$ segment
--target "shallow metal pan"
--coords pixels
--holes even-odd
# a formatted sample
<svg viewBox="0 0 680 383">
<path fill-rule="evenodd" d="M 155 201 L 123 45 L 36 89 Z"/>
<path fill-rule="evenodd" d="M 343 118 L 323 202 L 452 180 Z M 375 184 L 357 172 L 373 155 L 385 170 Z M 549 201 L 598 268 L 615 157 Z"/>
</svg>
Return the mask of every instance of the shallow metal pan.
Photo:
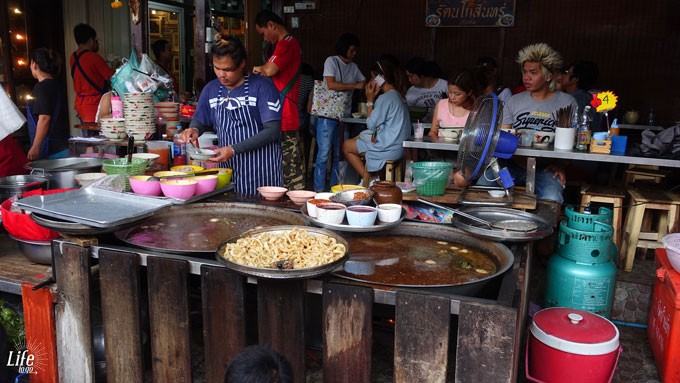
<svg viewBox="0 0 680 383">
<path fill-rule="evenodd" d="M 494 228 L 490 228 L 469 219 L 461 215 L 454 215 L 452 221 L 455 226 L 473 235 L 478 237 L 495 241 L 521 242 L 537 240 L 548 236 L 553 232 L 553 228 L 551 224 L 541 217 L 535 214 L 514 209 L 495 207 L 466 207 L 459 210 L 482 219 L 493 223 L 501 221 L 505 221 L 514 220 L 521 224 L 525 222 L 536 226 L 536 230 L 524 232 L 526 231 L 505 230 Z"/>
<path fill-rule="evenodd" d="M 264 233 L 281 233 L 292 230 L 300 226 L 275 226 L 273 227 L 251 230 L 240 235 L 229 239 L 220 244 L 216 252 L 216 259 L 222 262 L 226 267 L 244 275 L 269 279 L 304 279 L 313 278 L 329 272 L 341 266 L 349 257 L 349 246 L 346 240 L 337 234 L 329 230 L 313 227 L 304 227 L 310 234 L 314 235 L 331 237 L 345 246 L 346 250 L 345 254 L 340 258 L 330 263 L 316 267 L 297 269 L 279 269 L 255 268 L 246 266 L 230 261 L 222 256 L 223 250 L 226 245 L 237 241 L 238 239 Z"/>
</svg>

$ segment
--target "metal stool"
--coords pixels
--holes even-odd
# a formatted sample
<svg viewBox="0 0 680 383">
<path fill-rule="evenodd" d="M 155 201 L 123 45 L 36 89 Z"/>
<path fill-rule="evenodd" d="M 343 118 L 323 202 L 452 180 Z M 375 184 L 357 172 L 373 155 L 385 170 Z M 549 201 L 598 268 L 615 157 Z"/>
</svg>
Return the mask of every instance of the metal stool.
<svg viewBox="0 0 680 383">
<path fill-rule="evenodd" d="M 613 187 L 593 185 L 583 185 L 580 192 L 581 195 L 580 212 L 583 212 L 586 205 L 587 207 L 591 202 L 612 204 L 613 215 L 612 220 L 612 224 L 614 232 L 614 242 L 617 248 L 620 249 L 621 243 L 621 233 L 622 223 L 624 194 L 618 189 Z"/>
<path fill-rule="evenodd" d="M 622 246 L 620 253 L 621 257 L 625 256 L 625 271 L 628 272 L 632 271 L 635 256 L 637 247 L 646 249 L 664 247 L 661 242 L 661 238 L 668 233 L 677 231 L 678 218 L 680 217 L 680 197 L 672 193 L 662 191 L 631 188 L 628 191 L 631 198 L 631 205 L 627 214 Z M 659 211 L 661 213 L 658 222 L 658 232 L 641 232 L 643 225 L 643 220 L 646 214 L 651 210 Z"/>
</svg>

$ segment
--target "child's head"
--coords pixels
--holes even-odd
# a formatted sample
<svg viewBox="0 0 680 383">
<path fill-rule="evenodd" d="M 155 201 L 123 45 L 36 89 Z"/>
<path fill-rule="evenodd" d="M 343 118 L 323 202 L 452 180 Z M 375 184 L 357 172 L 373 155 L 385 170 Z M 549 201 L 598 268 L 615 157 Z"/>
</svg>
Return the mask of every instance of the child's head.
<svg viewBox="0 0 680 383">
<path fill-rule="evenodd" d="M 287 359 L 268 346 L 255 345 L 244 348 L 232 361 L 226 372 L 224 382 L 227 383 L 293 383 L 293 373 L 292 368 Z"/>
<path fill-rule="evenodd" d="M 472 72 L 468 70 L 463 70 L 458 73 L 449 79 L 448 86 L 448 94 L 449 102 L 456 106 L 461 106 L 467 109 L 470 109 L 476 99 L 480 94 L 479 86 Z"/>
</svg>

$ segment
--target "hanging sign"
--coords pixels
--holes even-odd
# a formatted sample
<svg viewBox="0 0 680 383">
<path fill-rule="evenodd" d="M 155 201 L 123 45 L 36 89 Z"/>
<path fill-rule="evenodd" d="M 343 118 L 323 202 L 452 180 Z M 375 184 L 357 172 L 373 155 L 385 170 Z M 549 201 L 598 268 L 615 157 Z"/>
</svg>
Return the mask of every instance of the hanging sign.
<svg viewBox="0 0 680 383">
<path fill-rule="evenodd" d="M 515 0 L 427 0 L 426 9 L 426 26 L 431 27 L 457 27 L 478 26 L 513 27 L 515 20 Z"/>
<path fill-rule="evenodd" d="M 603 91 L 597 93 L 593 95 L 593 99 L 591 101 L 591 106 L 595 108 L 597 112 L 607 112 L 613 110 L 616 106 L 618 98 L 612 91 Z"/>
</svg>

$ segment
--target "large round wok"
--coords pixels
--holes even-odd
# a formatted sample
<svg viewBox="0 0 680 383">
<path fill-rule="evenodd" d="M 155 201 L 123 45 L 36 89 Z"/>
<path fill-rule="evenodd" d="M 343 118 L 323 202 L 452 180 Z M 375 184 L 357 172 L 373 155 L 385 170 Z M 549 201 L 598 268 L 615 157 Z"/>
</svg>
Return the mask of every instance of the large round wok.
<svg viewBox="0 0 680 383">
<path fill-rule="evenodd" d="M 130 245 L 155 251 L 196 256 L 207 256 L 214 257 L 215 252 L 222 241 L 240 235 L 248 230 L 263 227 L 283 225 L 299 225 L 308 226 L 306 220 L 299 214 L 272 207 L 242 203 L 196 203 L 184 205 L 176 205 L 160 214 L 156 214 L 131 228 L 116 232 L 116 237 Z"/>
<path fill-rule="evenodd" d="M 350 248 L 350 256 L 342 271 L 335 271 L 335 276 L 373 284 L 433 290 L 451 294 L 474 296 L 486 285 L 503 274 L 512 266 L 514 259 L 512 252 L 503 244 L 481 240 L 455 228 L 421 223 L 403 222 L 400 226 L 384 231 L 372 233 L 348 233 L 343 235 L 348 241 Z M 488 274 L 479 274 L 479 278 L 459 283 L 429 283 L 436 273 L 447 273 L 447 268 L 443 266 L 436 270 L 418 258 L 430 246 L 434 249 L 440 249 L 445 241 L 449 245 L 476 250 L 488 256 L 495 266 L 496 272 Z M 389 273 L 389 275 L 376 275 L 376 273 Z"/>
</svg>

